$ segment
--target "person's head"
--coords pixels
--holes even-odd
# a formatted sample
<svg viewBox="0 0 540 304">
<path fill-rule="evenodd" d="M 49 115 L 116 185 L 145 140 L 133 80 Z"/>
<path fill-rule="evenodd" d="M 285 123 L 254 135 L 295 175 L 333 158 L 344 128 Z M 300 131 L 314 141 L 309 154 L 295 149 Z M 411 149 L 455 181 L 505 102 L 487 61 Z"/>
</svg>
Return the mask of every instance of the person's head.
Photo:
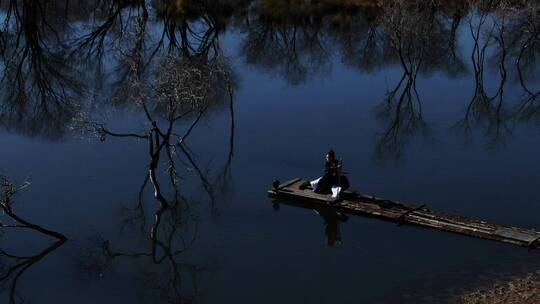
<svg viewBox="0 0 540 304">
<path fill-rule="evenodd" d="M 334 161 L 335 159 L 335 152 L 332 150 L 331 150 L 327 152 L 326 156 L 326 160 L 327 162 Z"/>
</svg>

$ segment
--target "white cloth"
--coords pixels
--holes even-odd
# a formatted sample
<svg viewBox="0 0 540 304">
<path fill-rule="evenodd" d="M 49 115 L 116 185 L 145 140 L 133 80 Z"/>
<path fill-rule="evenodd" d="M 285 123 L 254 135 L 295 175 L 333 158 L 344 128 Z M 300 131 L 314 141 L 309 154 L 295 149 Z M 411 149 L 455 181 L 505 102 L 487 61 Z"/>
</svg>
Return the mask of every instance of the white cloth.
<svg viewBox="0 0 540 304">
<path fill-rule="evenodd" d="M 317 186 L 322 177 L 320 177 L 310 182 L 310 184 L 314 192 L 317 188 Z"/>
<path fill-rule="evenodd" d="M 341 192 L 342 188 L 337 186 L 333 186 L 331 190 L 332 190 L 332 198 L 336 198 L 339 194 Z"/>
<path fill-rule="evenodd" d="M 335 186 L 331 188 L 332 194 L 332 198 L 336 198 L 338 196 L 342 189 L 342 187 L 336 186 Z M 314 192 L 317 188 L 317 186 L 322 177 L 320 177 L 312 181 L 310 181 L 310 184 Z"/>
</svg>

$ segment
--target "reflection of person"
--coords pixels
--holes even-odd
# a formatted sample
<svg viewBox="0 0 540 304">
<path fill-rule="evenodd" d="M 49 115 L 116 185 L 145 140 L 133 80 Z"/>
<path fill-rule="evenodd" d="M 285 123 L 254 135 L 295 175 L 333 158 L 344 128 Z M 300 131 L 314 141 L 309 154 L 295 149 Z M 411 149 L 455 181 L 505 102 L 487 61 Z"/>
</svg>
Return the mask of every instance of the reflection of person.
<svg viewBox="0 0 540 304">
<path fill-rule="evenodd" d="M 349 186 L 348 180 L 346 176 L 342 176 L 341 171 L 341 162 L 336 159 L 335 153 L 332 149 L 326 154 L 325 161 L 325 171 L 322 177 L 319 178 L 310 182 L 311 187 L 316 193 L 323 194 L 331 194 L 334 198 L 338 196 L 342 191 L 346 190 Z"/>
<path fill-rule="evenodd" d="M 341 236 L 340 226 L 340 222 L 346 222 L 349 218 L 345 215 L 330 209 L 325 208 L 323 209 L 318 209 L 314 211 L 323 218 L 324 222 L 325 230 L 325 238 L 327 246 L 331 247 L 337 244 L 341 244 L 342 239 Z"/>
</svg>

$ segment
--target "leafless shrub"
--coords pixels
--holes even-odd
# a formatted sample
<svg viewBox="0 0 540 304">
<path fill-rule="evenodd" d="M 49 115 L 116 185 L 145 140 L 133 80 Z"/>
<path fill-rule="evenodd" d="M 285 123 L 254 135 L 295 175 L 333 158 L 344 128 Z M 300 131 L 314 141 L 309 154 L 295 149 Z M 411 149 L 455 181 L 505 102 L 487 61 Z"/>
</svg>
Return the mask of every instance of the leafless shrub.
<svg viewBox="0 0 540 304">
<path fill-rule="evenodd" d="M 160 104 L 168 104 L 172 102 L 181 113 L 189 110 L 198 111 L 202 109 L 207 108 L 213 103 L 218 102 L 224 91 L 230 84 L 230 72 L 227 67 L 225 60 L 222 56 L 218 56 L 209 62 L 200 60 L 198 57 L 178 57 L 166 56 L 162 61 L 158 69 L 157 74 L 156 87 L 155 91 L 157 100 Z"/>
</svg>

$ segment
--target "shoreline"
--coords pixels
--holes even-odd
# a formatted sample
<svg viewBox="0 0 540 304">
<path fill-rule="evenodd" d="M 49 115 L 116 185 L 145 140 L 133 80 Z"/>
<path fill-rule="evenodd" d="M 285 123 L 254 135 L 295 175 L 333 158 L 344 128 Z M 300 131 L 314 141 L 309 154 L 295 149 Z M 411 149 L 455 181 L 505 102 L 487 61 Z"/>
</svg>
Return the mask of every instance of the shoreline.
<svg viewBox="0 0 540 304">
<path fill-rule="evenodd" d="M 460 297 L 457 303 L 466 304 L 504 304 L 533 304 L 540 303 L 540 270 L 537 271 L 511 277 L 507 279 L 498 281 L 490 286 L 482 287 L 476 289 L 465 293 Z"/>
</svg>

